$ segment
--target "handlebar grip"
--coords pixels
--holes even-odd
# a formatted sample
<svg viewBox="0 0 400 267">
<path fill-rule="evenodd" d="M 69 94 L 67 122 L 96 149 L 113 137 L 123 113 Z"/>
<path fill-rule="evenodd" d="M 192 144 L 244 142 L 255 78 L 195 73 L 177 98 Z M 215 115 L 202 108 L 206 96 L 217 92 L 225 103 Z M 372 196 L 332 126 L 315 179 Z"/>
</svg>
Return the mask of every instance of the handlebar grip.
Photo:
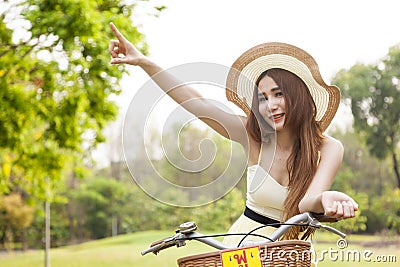
<svg viewBox="0 0 400 267">
<path fill-rule="evenodd" d="M 151 243 L 149 247 L 153 247 L 162 243 L 169 238 L 165 238 L 157 241 L 153 241 L 155 242 Z"/>
<path fill-rule="evenodd" d="M 322 227 L 323 229 L 331 232 L 340 236 L 340 237 L 345 238 L 346 236 L 346 234 L 334 228 L 329 226 L 323 225 Z"/>
<path fill-rule="evenodd" d="M 142 255 L 144 255 L 150 252 L 156 254 L 162 250 L 163 250 L 176 245 L 175 243 L 171 242 L 165 242 L 162 240 L 154 242 L 153 242 L 147 250 L 141 252 Z"/>
<path fill-rule="evenodd" d="M 322 213 L 316 213 L 310 212 L 311 216 L 320 222 L 337 222 L 338 220 L 338 219 L 334 217 L 328 216 Z"/>
</svg>

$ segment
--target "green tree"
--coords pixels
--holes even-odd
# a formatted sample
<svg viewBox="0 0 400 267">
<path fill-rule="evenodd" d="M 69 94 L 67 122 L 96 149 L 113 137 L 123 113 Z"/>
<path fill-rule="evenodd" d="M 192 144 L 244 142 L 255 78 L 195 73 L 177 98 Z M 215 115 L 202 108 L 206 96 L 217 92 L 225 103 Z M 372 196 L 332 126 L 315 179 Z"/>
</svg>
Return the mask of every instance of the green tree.
<svg viewBox="0 0 400 267">
<path fill-rule="evenodd" d="M 369 150 L 359 134 L 352 131 L 347 131 L 342 133 L 338 132 L 330 133 L 343 143 L 345 151 L 342 165 L 335 179 L 332 189 L 345 192 L 355 198 L 359 205 L 360 211 L 356 213 L 356 218 L 349 220 L 343 220 L 338 225 L 339 228 L 346 231 L 376 233 L 388 228 L 393 229 L 387 222 L 387 218 L 394 218 L 398 212 L 394 212 L 396 206 L 395 199 L 387 196 L 395 195 L 393 188 L 396 183 L 392 168 L 388 167 L 392 164 L 389 159 L 383 161 L 378 159 L 370 154 Z M 392 204 L 388 202 L 384 204 L 384 201 L 388 201 L 392 199 Z"/>
<path fill-rule="evenodd" d="M 14 193 L 9 195 L 1 197 L 0 200 L 0 235 L 4 245 L 10 251 L 13 247 L 14 236 L 19 233 L 30 225 L 33 219 L 34 209 L 24 203 L 20 194 Z"/>
<path fill-rule="evenodd" d="M 80 188 L 75 191 L 71 196 L 80 204 L 77 208 L 76 215 L 84 216 L 80 218 L 77 218 L 83 221 L 82 225 L 89 234 L 88 238 L 101 238 L 111 236 L 113 219 L 114 219 L 119 215 L 123 215 L 125 203 L 127 200 L 128 191 L 126 185 L 122 183 L 109 178 L 104 178 L 98 177 L 86 183 L 82 184 Z"/>
<path fill-rule="evenodd" d="M 63 178 L 68 174 L 79 177 L 82 169 L 90 160 L 90 151 L 100 142 L 105 140 L 101 130 L 116 117 L 118 110 L 113 100 L 120 91 L 119 81 L 126 70 L 123 66 L 117 67 L 109 65 L 108 42 L 113 36 L 108 26 L 111 20 L 124 29 L 143 53 L 147 53 L 147 46 L 144 37 L 132 23 L 131 18 L 137 5 L 144 4 L 150 13 L 157 15 L 164 7 L 153 8 L 148 1 L 74 0 L 17 0 L 12 1 L 0 0 L 0 132 L 0 195 L 10 195 L 14 192 L 22 194 L 24 203 L 38 208 L 34 221 L 35 229 L 27 229 L 40 239 L 43 215 L 40 211 L 43 201 L 57 201 L 58 196 L 57 192 L 64 191 L 66 186 Z M 60 238 L 67 235 L 65 229 L 53 229 Z M 52 218 L 63 218 L 62 214 L 55 214 Z M 0 228 L 8 224 L 4 221 L 0 221 Z M 37 247 L 40 242 L 33 242 Z"/>
<path fill-rule="evenodd" d="M 396 188 L 388 187 L 384 189 L 384 193 L 380 196 L 374 196 L 371 201 L 370 208 L 366 213 L 368 217 L 368 221 L 372 221 L 366 225 L 368 225 L 370 231 L 382 231 L 387 229 L 391 232 L 396 234 L 400 233 L 400 189 Z"/>
<path fill-rule="evenodd" d="M 349 189 L 353 189 L 359 192 L 364 192 L 369 196 L 382 195 L 385 183 L 393 186 L 397 183 L 390 166 L 391 162 L 389 159 L 385 160 L 380 160 L 370 154 L 370 152 L 361 135 L 352 131 L 347 131 L 343 133 L 336 132 L 331 134 L 341 141 L 345 149 L 342 166 L 339 171 L 338 176 L 335 180 L 334 186 L 337 190 L 342 191 Z"/>
<path fill-rule="evenodd" d="M 354 128 L 366 141 L 372 155 L 380 159 L 391 158 L 394 172 L 397 179 L 397 185 L 400 189 L 399 151 L 400 139 L 400 44 L 389 49 L 387 56 L 377 63 L 369 65 L 357 64 L 353 66 L 348 70 L 341 70 L 334 77 L 333 82 L 343 89 L 344 97 L 350 99 L 351 103 L 351 108 L 354 118 Z"/>
<path fill-rule="evenodd" d="M 339 229 L 350 233 L 359 232 L 364 232 L 367 228 L 367 224 L 368 218 L 365 213 L 368 211 L 369 205 L 369 198 L 367 193 L 362 191 L 357 191 L 352 188 L 352 183 L 358 175 L 356 171 L 354 171 L 349 167 L 345 165 L 338 174 L 332 187 L 332 190 L 337 190 L 345 192 L 351 196 L 359 204 L 360 210 L 356 214 L 355 218 L 349 220 L 345 220 L 335 223 L 335 227 Z"/>
<path fill-rule="evenodd" d="M 6 193 L 14 190 L 17 186 L 37 198 L 44 200 L 46 188 L 46 176 L 50 179 L 50 190 L 54 181 L 58 180 L 65 163 L 73 157 L 81 160 L 87 152 L 99 142 L 104 141 L 101 131 L 110 120 L 114 119 L 117 113 L 117 105 L 110 99 L 120 91 L 119 81 L 125 71 L 123 67 L 117 68 L 110 66 L 108 52 L 108 41 L 112 35 L 108 26 L 110 21 L 114 21 L 122 27 L 128 29 L 127 35 L 146 53 L 147 48 L 143 36 L 136 27 L 131 26 L 130 16 L 137 2 L 115 1 L 82 1 L 62 0 L 58 1 L 36 0 L 24 1 L 0 1 L 5 10 L 0 16 L 0 87 L 0 129 L 2 133 L 0 137 L 0 148 L 3 152 L 0 193 Z"/>
</svg>

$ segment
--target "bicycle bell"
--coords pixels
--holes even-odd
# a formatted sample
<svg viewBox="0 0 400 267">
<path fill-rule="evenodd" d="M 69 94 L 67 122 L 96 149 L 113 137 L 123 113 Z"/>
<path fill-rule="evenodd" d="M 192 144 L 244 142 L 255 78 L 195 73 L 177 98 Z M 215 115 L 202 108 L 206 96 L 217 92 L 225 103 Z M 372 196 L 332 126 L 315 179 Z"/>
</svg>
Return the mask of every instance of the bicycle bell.
<svg viewBox="0 0 400 267">
<path fill-rule="evenodd" d="M 184 222 L 186 223 L 182 223 L 179 227 L 179 232 L 183 234 L 189 233 L 194 231 L 197 230 L 197 226 L 195 222 Z"/>
</svg>

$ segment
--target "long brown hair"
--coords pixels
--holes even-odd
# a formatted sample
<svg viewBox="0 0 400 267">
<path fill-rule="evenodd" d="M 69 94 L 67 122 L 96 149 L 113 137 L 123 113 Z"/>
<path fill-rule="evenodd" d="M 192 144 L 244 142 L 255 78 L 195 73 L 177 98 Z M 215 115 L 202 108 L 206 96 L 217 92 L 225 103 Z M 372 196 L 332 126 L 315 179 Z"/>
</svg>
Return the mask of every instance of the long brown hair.
<svg viewBox="0 0 400 267">
<path fill-rule="evenodd" d="M 285 102 L 285 115 L 286 119 L 284 125 L 286 127 L 290 127 L 296 134 L 294 144 L 290 155 L 287 160 L 287 170 L 289 174 L 288 195 L 284 203 L 284 214 L 282 219 L 285 220 L 300 212 L 298 206 L 300 201 L 304 196 L 311 183 L 316 171 L 319 160 L 319 152 L 324 138 L 320 127 L 315 118 L 315 113 L 316 107 L 312 97 L 305 83 L 296 75 L 288 71 L 281 69 L 269 69 L 261 74 L 256 83 L 256 87 L 253 95 L 252 110 L 247 123 L 246 127 L 251 137 L 256 141 L 261 143 L 262 138 L 260 128 L 260 123 L 267 124 L 260 117 L 258 106 L 258 85 L 261 79 L 267 76 L 273 79 L 282 91 Z M 297 239 L 302 228 L 294 227 L 283 237 L 286 239 Z"/>
</svg>

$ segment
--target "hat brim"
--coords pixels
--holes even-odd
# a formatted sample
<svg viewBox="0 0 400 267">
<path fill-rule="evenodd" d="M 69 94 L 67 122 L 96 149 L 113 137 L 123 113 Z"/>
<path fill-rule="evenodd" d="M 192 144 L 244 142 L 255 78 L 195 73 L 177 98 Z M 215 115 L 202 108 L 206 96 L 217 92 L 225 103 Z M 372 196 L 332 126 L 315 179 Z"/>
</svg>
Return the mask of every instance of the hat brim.
<svg viewBox="0 0 400 267">
<path fill-rule="evenodd" d="M 308 88 L 316 106 L 316 121 L 319 122 L 321 128 L 324 132 L 331 122 L 337 111 L 340 101 L 340 91 L 338 87 L 331 85 L 327 85 L 322 78 L 316 61 L 305 51 L 295 46 L 283 43 L 266 43 L 258 45 L 248 50 L 239 57 L 233 64 L 228 74 L 226 85 L 226 95 L 228 100 L 231 101 L 241 108 L 248 116 L 251 112 L 252 98 L 256 79 L 265 71 L 274 68 L 280 68 L 292 72 L 302 79 Z"/>
</svg>

